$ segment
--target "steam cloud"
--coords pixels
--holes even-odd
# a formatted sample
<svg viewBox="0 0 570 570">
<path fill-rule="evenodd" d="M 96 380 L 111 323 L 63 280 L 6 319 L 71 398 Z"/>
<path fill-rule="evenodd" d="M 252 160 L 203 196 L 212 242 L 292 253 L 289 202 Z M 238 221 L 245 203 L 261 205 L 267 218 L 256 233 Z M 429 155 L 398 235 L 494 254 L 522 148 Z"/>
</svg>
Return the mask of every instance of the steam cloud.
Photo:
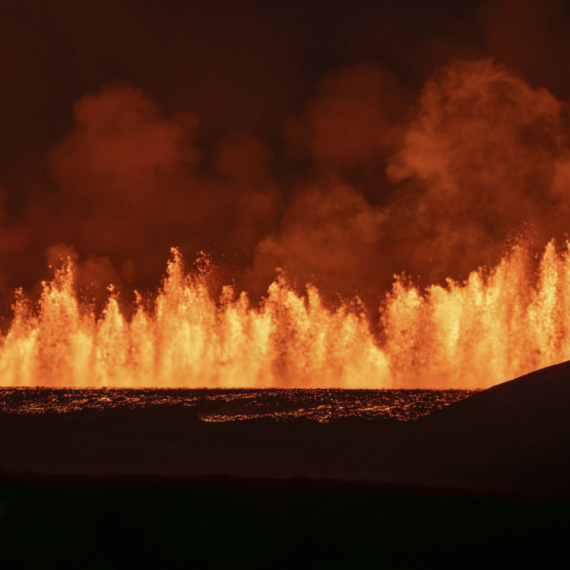
<svg viewBox="0 0 570 570">
<path fill-rule="evenodd" d="M 148 82 L 135 64 L 136 57 L 119 41 L 121 28 L 137 46 L 147 41 L 148 17 L 134 7 L 130 17 L 112 0 L 105 5 L 117 22 L 103 53 L 121 53 L 126 67 L 110 65 L 117 82 L 93 71 L 96 48 L 78 32 L 90 16 L 63 2 L 54 3 L 52 17 L 65 12 L 73 32 L 65 41 L 80 47 L 80 63 L 93 75 L 64 94 L 61 101 L 74 100 L 72 122 L 44 132 L 22 119 L 18 131 L 37 133 L 28 147 L 15 135 L 12 146 L 3 143 L 0 216 L 0 292 L 8 313 L 11 290 L 18 285 L 37 292 L 47 264 L 56 266 L 69 256 L 78 264 L 80 286 L 102 296 L 110 283 L 127 288 L 152 288 L 158 284 L 172 245 L 190 260 L 200 251 L 209 252 L 239 285 L 256 297 L 263 294 L 279 266 L 292 281 L 315 283 L 325 294 L 358 295 L 375 304 L 402 271 L 430 282 L 465 277 L 476 267 L 495 263 L 503 253 L 504 243 L 526 227 L 539 247 L 566 234 L 570 191 L 570 154 L 567 94 L 559 80 L 564 33 L 547 33 L 555 19 L 563 21 L 563 8 L 556 3 L 517 2 L 483 3 L 469 14 L 481 38 L 470 47 L 457 34 L 423 35 L 409 51 L 407 67 L 402 64 L 402 47 L 388 29 L 368 47 L 359 27 L 346 22 L 352 56 L 348 65 L 314 65 L 317 82 L 298 69 L 289 37 L 277 32 L 271 17 L 237 16 L 229 9 L 201 9 L 202 22 L 214 41 L 196 31 L 192 40 L 180 40 L 184 47 L 161 66 L 157 53 L 145 52 L 156 81 Z M 28 83 L 22 101 L 5 99 L 0 124 L 6 134 L 15 129 L 11 116 L 35 107 L 30 90 L 40 89 L 42 80 L 28 72 L 39 52 L 14 37 L 14 47 L 3 74 L 24 68 Z M 392 68 L 370 56 L 381 44 L 393 48 Z M 520 39 L 531 37 L 537 44 L 532 59 L 514 49 Z M 161 20 L 176 38 L 181 29 L 170 12 Z M 182 56 L 201 83 L 179 73 Z M 507 35 L 497 32 L 515 12 Z M 244 44 L 231 65 L 232 45 Z M 446 23 L 457 32 L 459 15 Z M 204 69 L 212 70 L 213 80 L 204 81 Z M 240 93 L 237 80 L 248 84 Z M 286 98 L 283 79 L 290 87 Z"/>
</svg>

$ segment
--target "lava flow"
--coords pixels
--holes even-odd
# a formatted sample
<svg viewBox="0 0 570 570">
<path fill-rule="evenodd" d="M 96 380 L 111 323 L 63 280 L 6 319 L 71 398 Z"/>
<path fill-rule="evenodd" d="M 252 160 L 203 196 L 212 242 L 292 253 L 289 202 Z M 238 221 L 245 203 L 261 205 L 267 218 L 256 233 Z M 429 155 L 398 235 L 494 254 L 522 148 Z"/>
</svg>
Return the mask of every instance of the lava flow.
<svg viewBox="0 0 570 570">
<path fill-rule="evenodd" d="M 317 289 L 308 285 L 305 296 L 297 294 L 282 277 L 272 283 L 263 302 L 253 306 L 245 293 L 238 294 L 230 287 L 224 287 L 221 298 L 213 298 L 203 272 L 185 272 L 181 254 L 174 248 L 164 283 L 150 308 L 139 299 L 129 320 L 121 311 L 117 294 L 111 292 L 103 313 L 97 317 L 92 304 L 78 300 L 72 263 L 57 271 L 53 281 L 46 283 L 37 307 L 18 294 L 13 321 L 3 337 L 0 350 L 0 382 L 2 386 L 123 387 L 223 387 L 482 388 L 570 358 L 570 242 L 560 252 L 553 241 L 547 245 L 538 264 L 523 246 L 516 247 L 491 271 L 474 271 L 464 283 L 449 281 L 446 286 L 431 286 L 423 291 L 399 277 L 380 308 L 380 333 L 373 333 L 364 310 L 355 302 L 334 309 L 326 307 Z"/>
</svg>

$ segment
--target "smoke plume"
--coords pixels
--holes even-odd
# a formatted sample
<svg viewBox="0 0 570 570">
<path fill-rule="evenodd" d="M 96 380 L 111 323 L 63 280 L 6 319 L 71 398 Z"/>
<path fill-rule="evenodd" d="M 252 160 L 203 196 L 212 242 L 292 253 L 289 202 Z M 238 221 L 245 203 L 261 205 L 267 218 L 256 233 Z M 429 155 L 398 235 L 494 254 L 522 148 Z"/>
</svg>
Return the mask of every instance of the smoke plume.
<svg viewBox="0 0 570 570">
<path fill-rule="evenodd" d="M 44 9 L 34 1 L 27 12 L 14 1 L 2 27 L 0 47 L 6 54 L 0 70 L 11 89 L 2 93 L 0 164 L 0 312 L 8 314 L 15 286 L 37 295 L 42 281 L 68 257 L 77 262 L 79 286 L 103 297 L 110 283 L 122 290 L 153 290 L 160 282 L 172 245 L 190 260 L 205 251 L 226 273 L 227 278 L 259 300 L 279 268 L 292 283 L 315 283 L 326 297 L 359 295 L 369 306 L 376 306 L 402 271 L 425 284 L 463 278 L 481 265 L 493 265 L 505 252 L 505 243 L 524 231 L 540 250 L 551 239 L 565 237 L 570 187 L 567 73 L 562 73 L 568 14 L 560 2 L 475 3 L 444 12 L 405 4 L 379 10 L 355 4 L 353 17 L 332 9 L 325 28 L 318 7 L 307 8 L 305 21 L 278 8 L 214 6 L 143 6 L 111 0 L 83 8 L 61 0 Z M 104 41 L 88 29 L 110 23 Z"/>
</svg>

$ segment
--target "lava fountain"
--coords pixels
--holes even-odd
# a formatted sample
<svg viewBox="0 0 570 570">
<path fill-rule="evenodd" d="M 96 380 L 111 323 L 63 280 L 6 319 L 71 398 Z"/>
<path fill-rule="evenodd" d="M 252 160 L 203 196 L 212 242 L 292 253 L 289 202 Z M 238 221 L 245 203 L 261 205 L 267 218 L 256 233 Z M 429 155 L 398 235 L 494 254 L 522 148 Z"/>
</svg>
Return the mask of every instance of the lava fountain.
<svg viewBox="0 0 570 570">
<path fill-rule="evenodd" d="M 473 271 L 465 282 L 448 281 L 446 286 L 435 285 L 422 289 L 399 276 L 380 306 L 380 326 L 371 328 L 368 316 L 358 300 L 329 309 L 316 287 L 307 286 L 305 295 L 297 294 L 282 276 L 273 281 L 264 300 L 254 306 L 244 292 L 238 294 L 231 286 L 224 287 L 219 298 L 213 296 L 202 271 L 185 272 L 181 254 L 173 248 L 164 282 L 150 307 L 138 297 L 130 319 L 122 313 L 117 294 L 111 291 L 102 314 L 96 314 L 93 303 L 80 300 L 76 290 L 74 265 L 70 262 L 55 273 L 53 281 L 44 283 L 40 302 L 34 306 L 18 291 L 12 323 L 0 340 L 0 386 L 118 387 L 211 387 L 470 388 L 482 388 L 570 358 L 570 242 L 560 249 L 551 241 L 537 261 L 524 246 L 515 246 L 494 269 Z"/>
</svg>

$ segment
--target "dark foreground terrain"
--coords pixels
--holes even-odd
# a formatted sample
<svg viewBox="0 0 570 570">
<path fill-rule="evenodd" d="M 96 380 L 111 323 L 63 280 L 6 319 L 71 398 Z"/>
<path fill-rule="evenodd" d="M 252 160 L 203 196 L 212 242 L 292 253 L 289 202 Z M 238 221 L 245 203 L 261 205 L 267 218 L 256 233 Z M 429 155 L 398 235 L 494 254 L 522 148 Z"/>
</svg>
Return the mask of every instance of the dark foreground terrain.
<svg viewBox="0 0 570 570">
<path fill-rule="evenodd" d="M 183 406 L 158 406 L 142 409 L 85 410 L 71 413 L 31 415 L 0 414 L 0 538 L 5 568 L 26 567 L 139 568 L 207 567 L 318 568 L 445 568 L 566 567 L 570 545 L 570 363 L 560 364 L 476 394 L 415 422 L 349 420 L 324 424 L 307 420 L 280 422 L 262 420 L 233 423 L 206 423 Z"/>
<path fill-rule="evenodd" d="M 182 479 L 147 477 L 110 478 L 46 477 L 21 477 L 4 480 L 0 486 L 0 564 L 1 568 L 108 569 L 242 568 L 311 569 L 459 568 L 463 569 L 566 568 L 570 553 L 570 504 L 568 500 L 418 488 L 301 479 L 279 480 L 209 477 Z"/>
</svg>

